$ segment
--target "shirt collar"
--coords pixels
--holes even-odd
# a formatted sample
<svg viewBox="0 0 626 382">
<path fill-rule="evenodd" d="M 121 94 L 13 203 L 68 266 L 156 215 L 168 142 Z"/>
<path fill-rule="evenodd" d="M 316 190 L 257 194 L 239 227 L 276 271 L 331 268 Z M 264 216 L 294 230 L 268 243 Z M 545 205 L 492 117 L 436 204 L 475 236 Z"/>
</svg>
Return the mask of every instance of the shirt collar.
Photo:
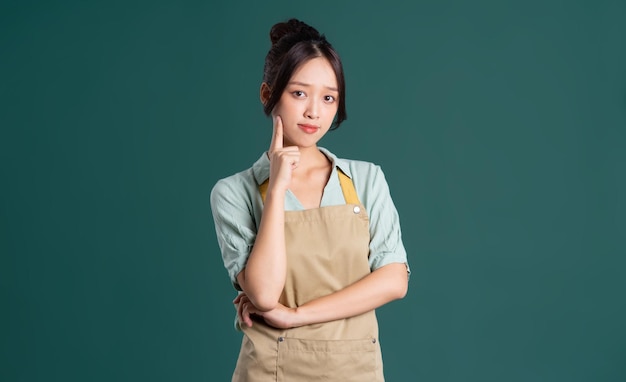
<svg viewBox="0 0 626 382">
<path fill-rule="evenodd" d="M 266 152 L 263 152 L 258 160 L 253 164 L 252 169 L 255 179 L 258 185 L 260 185 L 264 182 L 269 178 L 270 162 Z"/>
<path fill-rule="evenodd" d="M 270 166 L 270 162 L 266 152 L 263 152 L 259 159 L 253 164 L 252 169 L 255 179 L 258 185 L 262 184 L 269 178 Z M 344 159 L 337 158 L 335 155 L 325 148 L 321 147 L 318 147 L 320 151 L 324 154 L 332 161 L 333 168 L 337 167 L 346 175 L 351 178 L 352 177 L 349 168 L 348 162 Z"/>
</svg>

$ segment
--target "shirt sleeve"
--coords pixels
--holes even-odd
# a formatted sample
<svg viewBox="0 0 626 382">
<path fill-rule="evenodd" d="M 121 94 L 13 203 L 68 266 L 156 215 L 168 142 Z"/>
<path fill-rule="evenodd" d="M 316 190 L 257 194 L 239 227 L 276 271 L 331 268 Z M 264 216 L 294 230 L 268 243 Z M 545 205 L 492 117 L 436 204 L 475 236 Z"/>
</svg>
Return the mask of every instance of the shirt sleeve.
<svg viewBox="0 0 626 382">
<path fill-rule="evenodd" d="M 223 180 L 217 182 L 211 192 L 210 201 L 217 239 L 221 252 L 224 265 L 236 290 L 242 290 L 237 281 L 237 276 L 244 268 L 256 237 L 256 225 L 249 196 L 246 196 L 243 187 L 238 187 L 233 180 Z"/>
<path fill-rule="evenodd" d="M 369 263 L 372 271 L 389 264 L 394 263 L 404 263 L 407 267 L 407 271 L 410 276 L 410 269 L 408 263 L 406 251 L 402 239 L 399 215 L 391 197 L 390 191 L 382 169 L 376 165 L 372 165 L 373 169 L 367 178 L 366 192 L 364 194 L 364 203 L 368 211 L 370 220 L 370 248 Z"/>
</svg>

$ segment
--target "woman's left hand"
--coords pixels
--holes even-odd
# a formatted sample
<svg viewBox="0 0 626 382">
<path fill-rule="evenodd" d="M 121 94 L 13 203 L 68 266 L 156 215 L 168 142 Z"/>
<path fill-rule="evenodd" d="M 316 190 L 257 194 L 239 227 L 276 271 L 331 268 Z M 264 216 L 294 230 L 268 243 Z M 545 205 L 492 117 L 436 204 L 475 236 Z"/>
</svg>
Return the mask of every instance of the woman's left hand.
<svg viewBox="0 0 626 382">
<path fill-rule="evenodd" d="M 256 315 L 263 318 L 266 323 L 271 326 L 276 328 L 285 329 L 293 327 L 292 322 L 295 314 L 295 310 L 287 307 L 279 303 L 274 309 L 264 312 L 260 311 L 254 306 L 245 293 L 241 292 L 233 301 L 237 310 L 238 318 L 240 324 L 244 324 L 250 328 L 253 324 L 252 316 Z"/>
</svg>

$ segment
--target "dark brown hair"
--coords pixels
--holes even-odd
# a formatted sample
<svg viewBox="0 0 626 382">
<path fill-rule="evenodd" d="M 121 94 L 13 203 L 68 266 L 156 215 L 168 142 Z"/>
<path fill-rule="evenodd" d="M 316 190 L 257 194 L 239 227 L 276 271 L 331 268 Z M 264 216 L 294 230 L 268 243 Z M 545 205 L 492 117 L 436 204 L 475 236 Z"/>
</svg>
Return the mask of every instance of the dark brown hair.
<svg viewBox="0 0 626 382">
<path fill-rule="evenodd" d="M 345 107 L 345 82 L 342 64 L 339 56 L 333 47 L 326 39 L 324 35 L 319 33 L 316 29 L 297 19 L 290 20 L 273 25 L 270 31 L 270 37 L 272 45 L 266 56 L 263 77 L 263 81 L 270 87 L 270 95 L 264 105 L 264 113 L 269 116 L 281 97 L 283 92 L 295 70 L 302 64 L 315 57 L 323 57 L 327 59 L 336 76 L 339 94 L 337 114 L 331 130 L 336 129 L 347 117 Z"/>
</svg>

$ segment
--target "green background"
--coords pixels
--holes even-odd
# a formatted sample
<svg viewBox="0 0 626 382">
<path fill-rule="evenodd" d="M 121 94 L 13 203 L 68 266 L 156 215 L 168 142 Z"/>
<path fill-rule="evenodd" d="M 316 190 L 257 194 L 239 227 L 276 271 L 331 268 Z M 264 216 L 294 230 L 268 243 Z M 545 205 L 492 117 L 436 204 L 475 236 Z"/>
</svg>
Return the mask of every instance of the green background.
<svg viewBox="0 0 626 382">
<path fill-rule="evenodd" d="M 412 273 L 408 297 L 378 309 L 387 379 L 393 381 L 626 381 L 626 183 L 624 179 L 626 112 L 626 6 L 622 1 L 430 1 L 411 2 L 208 2 L 204 1 L 4 2 L 0 10 L 1 322 L 0 381 L 229 381 L 241 338 L 233 329 L 232 289 L 219 253 L 207 196 L 218 179 L 248 167 L 270 143 L 271 122 L 263 115 L 258 94 L 271 24 L 296 16 L 323 31 L 342 56 L 346 70 L 348 121 L 320 143 L 342 157 L 378 162 L 385 172 L 400 215 Z"/>
</svg>

